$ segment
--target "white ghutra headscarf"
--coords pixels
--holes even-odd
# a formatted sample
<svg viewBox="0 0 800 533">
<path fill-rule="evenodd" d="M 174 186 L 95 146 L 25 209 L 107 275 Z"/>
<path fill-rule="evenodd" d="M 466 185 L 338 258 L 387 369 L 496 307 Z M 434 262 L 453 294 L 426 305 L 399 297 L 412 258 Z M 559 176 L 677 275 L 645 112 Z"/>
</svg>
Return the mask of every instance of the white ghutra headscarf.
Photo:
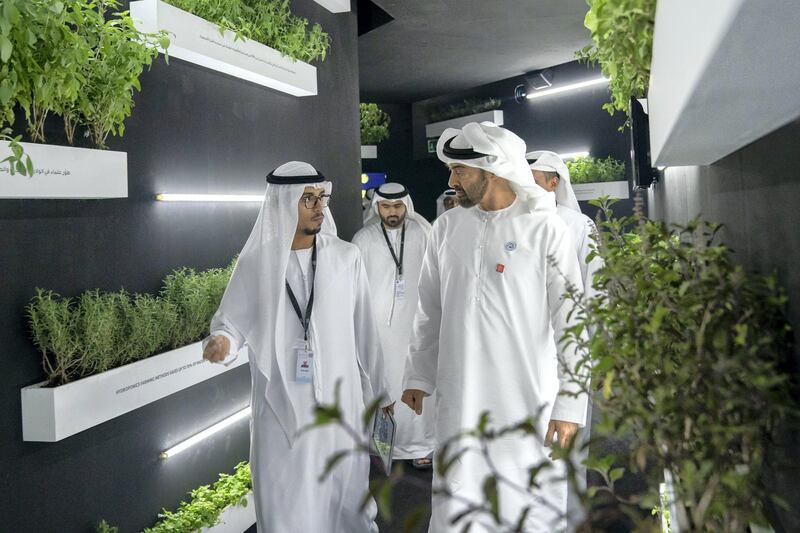
<svg viewBox="0 0 800 533">
<path fill-rule="evenodd" d="M 581 211 L 577 198 L 571 186 L 570 176 L 568 168 L 559 155 L 551 151 L 541 150 L 527 153 L 526 157 L 530 165 L 530 169 L 548 172 L 556 172 L 559 177 L 558 183 L 555 191 L 556 203 L 574 210 L 580 213 Z"/>
<path fill-rule="evenodd" d="M 378 204 L 380 201 L 393 200 L 400 200 L 406 205 L 406 220 L 415 221 L 424 228 L 430 231 L 431 225 L 427 220 L 415 211 L 413 202 L 406 187 L 398 183 L 385 183 L 375 190 L 369 211 L 369 215 L 365 220 L 364 225 L 380 222 L 380 216 L 378 210 Z"/>
</svg>

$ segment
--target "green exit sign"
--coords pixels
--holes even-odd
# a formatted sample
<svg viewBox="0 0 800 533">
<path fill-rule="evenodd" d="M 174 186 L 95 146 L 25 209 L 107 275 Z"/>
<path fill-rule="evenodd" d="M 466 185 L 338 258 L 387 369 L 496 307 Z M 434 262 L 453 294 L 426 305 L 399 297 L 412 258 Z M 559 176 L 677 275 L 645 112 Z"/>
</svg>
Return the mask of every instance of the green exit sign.
<svg viewBox="0 0 800 533">
<path fill-rule="evenodd" d="M 427 141 L 427 149 L 428 153 L 436 153 L 436 147 L 438 139 L 439 138 L 428 138 Z"/>
</svg>

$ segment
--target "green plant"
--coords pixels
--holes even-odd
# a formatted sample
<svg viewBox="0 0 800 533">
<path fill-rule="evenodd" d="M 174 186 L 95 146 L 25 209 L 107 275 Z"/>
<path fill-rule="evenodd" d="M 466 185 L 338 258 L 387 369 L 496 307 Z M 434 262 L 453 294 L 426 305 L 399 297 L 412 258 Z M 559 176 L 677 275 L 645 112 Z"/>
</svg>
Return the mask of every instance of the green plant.
<svg viewBox="0 0 800 533">
<path fill-rule="evenodd" d="M 166 0 L 172 5 L 218 25 L 221 32 L 226 29 L 235 33 L 238 38 L 248 38 L 266 45 L 293 59 L 308 62 L 314 60 L 324 60 L 330 48 L 330 36 L 324 32 L 319 24 L 314 24 L 309 28 L 309 20 L 292 14 L 288 0 L 229 0 L 222 2 L 218 0 Z"/>
<path fill-rule="evenodd" d="M 374 145 L 379 143 L 389 137 L 389 127 L 391 121 L 389 115 L 380 109 L 377 104 L 371 103 L 360 103 L 360 117 L 361 139 L 362 145 Z"/>
<path fill-rule="evenodd" d="M 783 367 L 791 351 L 791 332 L 785 316 L 787 299 L 774 277 L 748 273 L 733 261 L 729 249 L 715 240 L 720 226 L 697 219 L 682 227 L 649 220 L 642 215 L 640 202 L 632 217 L 613 218 L 610 201 L 594 202 L 606 215 L 600 226 L 597 252 L 605 262 L 593 281 L 598 294 L 587 301 L 574 289 L 569 296 L 577 304 L 576 325 L 567 337 L 590 355 L 594 383 L 604 393 L 599 408 L 603 414 L 603 423 L 593 428 L 594 435 L 630 435 L 630 468 L 650 477 L 649 490 L 641 505 L 651 508 L 658 505 L 658 486 L 665 468 L 675 480 L 676 501 L 687 509 L 689 531 L 744 531 L 748 523 L 765 524 L 764 503 L 770 499 L 780 503 L 763 480 L 764 457 L 776 430 L 796 419 L 797 409 L 792 400 L 789 378 Z M 587 330 L 594 333 L 588 339 L 581 334 Z"/>
<path fill-rule="evenodd" d="M 12 132 L 10 128 L 2 128 L 0 131 L 0 142 L 4 141 L 8 143 L 8 148 L 12 151 L 10 155 L 0 161 L 0 165 L 8 163 L 8 172 L 12 175 L 19 173 L 24 176 L 32 176 L 34 170 L 31 158 L 25 153 L 24 149 L 20 144 L 22 136 L 12 136 Z M 0 166 L 0 171 L 4 168 Z"/>
<path fill-rule="evenodd" d="M 115 526 L 108 524 L 105 520 L 101 520 L 96 527 L 96 533 L 119 533 L 119 528 Z"/>
<path fill-rule="evenodd" d="M 466 99 L 458 103 L 434 107 L 428 111 L 428 117 L 431 122 L 438 122 L 455 118 L 494 110 L 499 108 L 502 104 L 501 100 L 493 98 L 484 99 L 476 98 Z"/>
<path fill-rule="evenodd" d="M 210 527 L 219 523 L 220 515 L 225 508 L 235 505 L 247 506 L 246 496 L 252 489 L 252 484 L 249 463 L 243 462 L 236 465 L 234 475 L 221 474 L 218 480 L 210 486 L 202 486 L 190 492 L 191 498 L 188 502 L 181 502 L 177 511 L 173 512 L 165 510 L 159 514 L 160 521 L 151 528 L 147 528 L 141 533 L 190 533 L 205 527 Z"/>
<path fill-rule="evenodd" d="M 656 3 L 656 0 L 586 0 L 590 8 L 586 15 L 584 25 L 590 30 L 593 42 L 576 53 L 577 57 L 592 64 L 599 63 L 603 74 L 610 80 L 611 97 L 612 101 L 603 106 L 611 115 L 616 109 L 627 114 L 631 97 L 641 98 L 646 96 L 649 82 Z"/>
<path fill-rule="evenodd" d="M 87 291 L 77 298 L 62 298 L 53 292 L 39 289 L 26 310 L 34 343 L 42 355 L 42 363 L 51 387 L 60 385 L 160 353 L 166 349 L 184 346 L 202 338 L 207 330 L 209 322 L 220 302 L 233 268 L 232 262 L 226 269 L 211 269 L 200 273 L 185 268 L 176 271 L 166 278 L 160 297 L 140 293 L 132 295 L 124 291 L 104 293 L 97 290 Z"/>
<path fill-rule="evenodd" d="M 610 156 L 604 159 L 589 157 L 581 157 L 571 161 L 566 161 L 566 165 L 569 171 L 571 183 L 575 184 L 618 181 L 625 180 L 625 165 Z"/>
<path fill-rule="evenodd" d="M 131 114 L 133 90 L 140 88 L 138 79 L 145 65 L 150 65 L 157 53 L 156 44 L 165 48 L 170 44 L 165 33 L 144 34 L 136 30 L 127 12 L 107 14 L 108 9 L 119 9 L 119 0 L 4 0 L 0 15 L 0 128 L 13 123 L 17 106 L 24 111 L 31 139 L 35 142 L 45 142 L 44 125 L 49 115 L 56 114 L 63 118 L 68 141 L 72 144 L 77 127 L 83 125 L 96 146 L 103 147 L 109 133 L 121 135 L 124 131 L 124 120 Z"/>
</svg>

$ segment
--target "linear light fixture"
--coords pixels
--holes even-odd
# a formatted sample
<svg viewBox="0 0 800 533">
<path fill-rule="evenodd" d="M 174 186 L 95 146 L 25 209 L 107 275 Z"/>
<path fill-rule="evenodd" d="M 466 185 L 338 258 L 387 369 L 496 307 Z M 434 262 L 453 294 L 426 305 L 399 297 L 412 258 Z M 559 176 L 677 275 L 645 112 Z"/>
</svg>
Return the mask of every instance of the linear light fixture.
<svg viewBox="0 0 800 533">
<path fill-rule="evenodd" d="M 590 152 L 588 151 L 576 151 L 578 152 L 564 153 L 558 155 L 563 160 L 567 160 L 579 158 L 588 156 Z"/>
<path fill-rule="evenodd" d="M 193 436 L 165 451 L 160 454 L 161 459 L 168 459 L 180 453 L 217 433 L 240 420 L 249 417 L 251 413 L 251 407 L 249 406 Z"/>
<path fill-rule="evenodd" d="M 264 195 L 236 195 L 214 194 L 178 194 L 160 193 L 156 195 L 156 201 L 171 202 L 260 202 L 264 200 Z"/>
<path fill-rule="evenodd" d="M 573 84 L 567 85 L 560 87 L 555 87 L 540 91 L 536 91 L 526 95 L 527 100 L 534 99 L 578 89 L 603 83 L 607 83 L 610 79 L 603 77 L 599 77 Z"/>
</svg>

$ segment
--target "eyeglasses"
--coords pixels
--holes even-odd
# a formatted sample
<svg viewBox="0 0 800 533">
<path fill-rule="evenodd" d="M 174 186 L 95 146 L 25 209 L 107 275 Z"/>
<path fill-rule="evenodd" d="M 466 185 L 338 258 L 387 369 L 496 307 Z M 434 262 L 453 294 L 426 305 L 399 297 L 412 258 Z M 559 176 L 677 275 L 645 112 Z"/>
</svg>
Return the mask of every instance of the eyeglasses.
<svg viewBox="0 0 800 533">
<path fill-rule="evenodd" d="M 331 195 L 327 194 L 323 194 L 318 196 L 311 195 L 303 196 L 302 199 L 305 208 L 310 210 L 315 208 L 318 202 L 322 208 L 327 207 L 329 203 Z"/>
</svg>

